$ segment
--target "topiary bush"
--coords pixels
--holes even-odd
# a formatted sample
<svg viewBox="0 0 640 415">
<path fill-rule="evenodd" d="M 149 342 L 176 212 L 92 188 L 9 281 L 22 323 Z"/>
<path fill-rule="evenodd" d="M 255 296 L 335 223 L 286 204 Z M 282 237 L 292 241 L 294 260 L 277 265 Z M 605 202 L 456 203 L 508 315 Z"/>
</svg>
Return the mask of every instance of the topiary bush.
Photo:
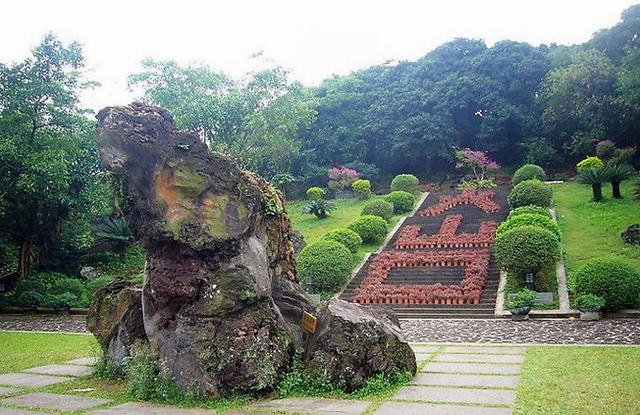
<svg viewBox="0 0 640 415">
<path fill-rule="evenodd" d="M 577 272 L 576 277 L 575 289 L 577 294 L 594 294 L 605 299 L 605 311 L 617 311 L 624 308 L 632 308 L 637 306 L 638 296 L 640 293 L 640 273 L 631 265 L 621 260 L 613 258 L 600 258 L 589 261 Z"/>
<path fill-rule="evenodd" d="M 509 214 L 507 219 L 510 219 L 516 216 L 524 214 L 536 214 L 544 216 L 552 220 L 552 215 L 548 208 L 532 205 L 522 206 L 511 210 Z"/>
<path fill-rule="evenodd" d="M 542 181 L 546 181 L 546 174 L 543 168 L 537 165 L 533 164 L 526 164 L 521 167 L 517 169 L 513 176 L 512 183 L 514 186 L 524 181 L 529 180 L 536 179 Z"/>
<path fill-rule="evenodd" d="M 387 234 L 388 230 L 388 225 L 386 221 L 379 216 L 369 215 L 364 215 L 359 218 L 348 226 L 348 229 L 352 230 L 358 234 L 362 239 L 366 243 L 378 242 L 383 240 Z"/>
<path fill-rule="evenodd" d="M 578 172 L 579 173 L 585 170 L 603 167 L 604 163 L 603 162 L 599 157 L 595 156 L 585 158 L 576 165 L 576 168 Z"/>
<path fill-rule="evenodd" d="M 369 198 L 372 194 L 371 184 L 369 180 L 360 179 L 355 181 L 352 185 L 352 189 L 358 199 L 365 200 Z"/>
<path fill-rule="evenodd" d="M 402 191 L 407 192 L 413 194 L 419 194 L 419 182 L 418 178 L 413 175 L 409 174 L 402 174 L 395 176 L 391 183 L 391 188 L 392 192 L 398 191 Z"/>
<path fill-rule="evenodd" d="M 353 258 L 348 249 L 342 244 L 332 240 L 321 240 L 304 248 L 297 257 L 298 273 L 303 282 L 307 276 L 311 276 L 316 288 L 322 291 L 336 291 L 345 281 L 351 270 Z"/>
<path fill-rule="evenodd" d="M 351 253 L 356 253 L 358 249 L 362 243 L 362 239 L 357 233 L 352 230 L 342 228 L 344 229 L 338 229 L 327 233 L 322 236 L 321 240 L 332 240 L 336 242 L 340 243 L 346 247 Z"/>
<path fill-rule="evenodd" d="M 559 226 L 548 217 L 543 215 L 527 213 L 515 216 L 500 224 L 496 231 L 496 235 L 498 236 L 510 230 L 525 226 L 535 226 L 549 231 L 555 235 L 560 241 L 561 237 L 561 232 Z"/>
<path fill-rule="evenodd" d="M 326 194 L 325 190 L 319 187 L 310 187 L 306 192 L 308 199 L 313 200 L 322 199 L 325 195 Z"/>
<path fill-rule="evenodd" d="M 385 196 L 384 200 L 392 204 L 394 209 L 394 213 L 399 214 L 409 212 L 412 210 L 415 203 L 415 197 L 411 193 L 404 191 L 394 191 Z"/>
<path fill-rule="evenodd" d="M 508 203 L 512 209 L 523 206 L 534 205 L 544 207 L 550 207 L 552 202 L 552 190 L 550 186 L 538 180 L 533 179 L 524 181 L 516 185 L 512 190 L 508 196 Z"/>
<path fill-rule="evenodd" d="M 545 267 L 554 264 L 561 256 L 560 244 L 558 238 L 548 230 L 529 225 L 516 228 L 505 232 L 496 237 L 494 248 L 494 254 L 498 264 L 502 270 L 524 277 L 529 272 L 536 273 Z"/>
<path fill-rule="evenodd" d="M 389 221 L 393 215 L 394 208 L 393 204 L 390 203 L 385 200 L 379 199 L 366 205 L 362 211 L 360 215 L 371 215 L 378 216 L 384 219 L 385 221 Z"/>
</svg>

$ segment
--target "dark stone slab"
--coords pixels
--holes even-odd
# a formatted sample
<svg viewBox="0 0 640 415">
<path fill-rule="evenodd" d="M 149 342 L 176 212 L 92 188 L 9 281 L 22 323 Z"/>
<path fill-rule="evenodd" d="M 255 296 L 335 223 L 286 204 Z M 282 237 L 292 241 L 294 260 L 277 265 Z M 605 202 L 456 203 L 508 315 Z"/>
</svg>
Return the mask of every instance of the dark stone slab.
<svg viewBox="0 0 640 415">
<path fill-rule="evenodd" d="M 71 379 L 67 377 L 48 376 L 24 373 L 10 373 L 6 374 L 0 374 L 0 384 L 19 387 L 41 387 L 69 381 Z"/>
<path fill-rule="evenodd" d="M 49 365 L 28 369 L 23 372 L 40 374 L 53 375 L 58 375 L 78 377 L 90 375 L 93 371 L 93 368 L 87 366 L 73 365 Z"/>
</svg>

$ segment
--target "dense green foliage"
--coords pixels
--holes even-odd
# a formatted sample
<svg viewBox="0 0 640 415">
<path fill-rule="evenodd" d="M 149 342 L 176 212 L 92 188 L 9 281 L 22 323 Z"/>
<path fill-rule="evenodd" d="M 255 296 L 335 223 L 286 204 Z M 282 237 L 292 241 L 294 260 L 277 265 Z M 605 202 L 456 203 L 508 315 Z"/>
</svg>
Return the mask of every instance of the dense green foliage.
<svg viewBox="0 0 640 415">
<path fill-rule="evenodd" d="M 514 187 L 508 196 L 508 203 L 512 209 L 529 205 L 533 205 L 543 207 L 550 207 L 552 200 L 552 190 L 550 186 L 538 180 L 527 180 L 520 183 Z"/>
<path fill-rule="evenodd" d="M 326 219 L 332 211 L 336 209 L 334 204 L 330 203 L 325 200 L 320 198 L 321 199 L 312 199 L 305 204 L 302 209 L 303 213 L 307 214 L 311 214 L 315 215 L 319 219 Z"/>
<path fill-rule="evenodd" d="M 364 200 L 369 198 L 372 194 L 372 190 L 370 181 L 365 179 L 359 179 L 352 183 L 352 189 L 358 199 Z"/>
<path fill-rule="evenodd" d="M 419 182 L 418 178 L 413 175 L 409 174 L 402 174 L 395 176 L 391 183 L 391 191 L 403 191 L 411 193 L 415 195 L 419 194 Z"/>
<path fill-rule="evenodd" d="M 359 234 L 364 243 L 378 242 L 384 239 L 388 231 L 388 226 L 387 221 L 378 216 L 370 215 L 363 215 L 348 226 L 348 228 Z"/>
<path fill-rule="evenodd" d="M 640 273 L 633 266 L 622 260 L 611 258 L 602 258 L 589 261 L 577 272 L 575 286 L 576 292 L 580 294 L 594 294 L 605 299 L 605 309 L 608 311 L 617 311 L 623 308 L 632 308 L 638 306 L 640 290 Z"/>
<path fill-rule="evenodd" d="M 603 298 L 594 294 L 584 294 L 577 297 L 576 302 L 576 306 L 579 310 L 584 311 L 598 311 L 605 307 L 607 301 Z"/>
<path fill-rule="evenodd" d="M 548 230 L 560 240 L 561 238 L 561 232 L 559 226 L 551 219 L 547 216 L 541 215 L 534 213 L 525 213 L 513 217 L 502 223 L 498 227 L 495 234 L 498 236 L 510 230 L 525 226 L 533 226 Z"/>
<path fill-rule="evenodd" d="M 586 158 L 581 161 L 576 165 L 576 169 L 579 173 L 589 169 L 593 169 L 598 168 L 604 166 L 603 162 L 599 157 L 595 156 L 591 156 Z"/>
<path fill-rule="evenodd" d="M 509 307 L 512 309 L 528 307 L 532 307 L 535 306 L 538 300 L 538 296 L 536 292 L 528 289 L 520 289 L 515 295 L 514 299 L 510 302 Z"/>
<path fill-rule="evenodd" d="M 511 210 L 508 216 L 508 220 L 516 216 L 524 214 L 535 214 L 545 216 L 551 219 L 552 217 L 549 209 L 544 207 L 532 205 L 522 206 Z"/>
<path fill-rule="evenodd" d="M 346 247 L 350 252 L 356 254 L 362 242 L 362 238 L 355 232 L 349 229 L 342 229 L 337 229 L 329 232 L 322 236 L 322 240 L 332 240 L 336 242 L 340 243 Z"/>
<path fill-rule="evenodd" d="M 308 199 L 312 200 L 321 199 L 325 196 L 326 192 L 324 189 L 316 186 L 307 189 L 306 194 L 308 198 Z"/>
<path fill-rule="evenodd" d="M 351 269 L 352 256 L 348 249 L 341 243 L 331 240 L 321 240 L 306 247 L 301 251 L 297 258 L 298 268 L 298 274 L 303 281 L 309 276 L 311 276 L 317 290 L 335 292 L 345 281 L 348 276 Z"/>
<path fill-rule="evenodd" d="M 543 168 L 537 165 L 531 164 L 526 164 L 517 169 L 513 176 L 512 182 L 514 186 L 524 181 L 529 180 L 536 179 L 542 181 L 546 181 L 546 174 Z"/>
<path fill-rule="evenodd" d="M 558 238 L 549 231 L 533 226 L 523 226 L 503 233 L 496 237 L 494 252 L 497 262 L 502 270 L 513 273 L 521 277 L 530 272 L 535 274 L 545 267 L 552 265 L 561 258 L 561 253 L 560 244 Z"/>
<path fill-rule="evenodd" d="M 394 211 L 394 205 L 385 200 L 380 199 L 372 202 L 366 205 L 362 211 L 361 215 L 372 215 L 382 217 L 385 221 L 389 221 L 393 215 Z"/>
<path fill-rule="evenodd" d="M 411 193 L 403 191 L 394 191 L 385 196 L 385 200 L 393 205 L 394 213 L 396 214 L 400 214 L 408 212 L 412 210 L 415 203 L 415 197 Z"/>
</svg>

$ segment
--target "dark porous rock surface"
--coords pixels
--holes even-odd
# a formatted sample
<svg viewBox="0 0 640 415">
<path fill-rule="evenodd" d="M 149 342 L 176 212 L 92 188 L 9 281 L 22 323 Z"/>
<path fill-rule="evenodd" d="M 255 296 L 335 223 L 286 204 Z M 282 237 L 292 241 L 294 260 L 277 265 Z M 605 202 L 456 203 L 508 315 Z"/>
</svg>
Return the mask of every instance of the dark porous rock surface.
<svg viewBox="0 0 640 415">
<path fill-rule="evenodd" d="M 367 379 L 377 374 L 390 375 L 405 372 L 415 375 L 417 367 L 414 353 L 404 338 L 398 320 L 390 309 L 386 315 L 336 298 L 328 302 L 322 303 L 318 312 L 318 323 L 316 331 L 310 341 L 309 350 L 305 357 L 305 375 L 312 377 L 327 376 L 333 384 L 343 383 L 348 392 L 363 386 Z"/>
<path fill-rule="evenodd" d="M 125 357 L 129 356 L 131 348 L 136 341 L 147 340 L 144 327 L 142 309 L 142 290 L 135 287 L 133 283 L 115 280 L 95 293 L 87 319 L 87 327 L 98 340 L 108 361 L 117 366 L 122 366 Z"/>
<path fill-rule="evenodd" d="M 640 244 L 640 224 L 634 224 L 629 226 L 626 230 L 621 233 L 621 236 L 625 243 L 630 244 Z"/>
</svg>

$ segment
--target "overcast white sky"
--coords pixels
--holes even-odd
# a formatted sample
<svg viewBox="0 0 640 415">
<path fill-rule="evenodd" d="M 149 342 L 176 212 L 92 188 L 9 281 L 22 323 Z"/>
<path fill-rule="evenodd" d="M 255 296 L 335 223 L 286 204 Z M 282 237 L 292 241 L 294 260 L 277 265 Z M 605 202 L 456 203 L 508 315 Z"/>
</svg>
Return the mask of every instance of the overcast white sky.
<svg viewBox="0 0 640 415">
<path fill-rule="evenodd" d="M 128 104 L 134 97 L 126 88 L 127 76 L 140 70 L 140 61 L 146 57 L 162 60 L 175 60 L 182 64 L 206 63 L 213 69 L 238 77 L 252 69 L 251 54 L 260 51 L 277 63 L 291 70 L 292 77 L 312 86 L 333 74 L 341 75 L 392 59 L 414 61 L 444 42 L 460 37 L 484 39 L 489 45 L 504 39 L 528 42 L 536 46 L 542 43 L 575 44 L 588 40 L 594 31 L 617 24 L 622 11 L 640 0 L 486 0 L 482 1 L 450 0 L 429 1 L 425 0 L 366 1 L 358 0 L 269 0 L 181 1 L 113 0 L 102 1 L 60 0 L 12 0 L 2 4 L 3 16 L 0 26 L 0 61 L 6 63 L 25 59 L 46 32 L 52 31 L 65 41 L 77 40 L 83 43 L 90 78 L 100 82 L 102 86 L 83 97 L 83 105 L 98 110 L 107 105 Z"/>
</svg>

